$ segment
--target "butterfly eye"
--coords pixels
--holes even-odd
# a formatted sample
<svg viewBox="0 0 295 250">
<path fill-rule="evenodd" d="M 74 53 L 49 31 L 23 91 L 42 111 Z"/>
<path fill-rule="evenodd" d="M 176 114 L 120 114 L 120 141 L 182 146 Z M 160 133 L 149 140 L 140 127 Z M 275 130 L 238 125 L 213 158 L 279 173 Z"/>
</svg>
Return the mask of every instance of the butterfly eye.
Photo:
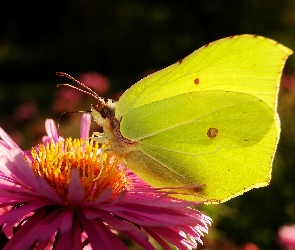
<svg viewBox="0 0 295 250">
<path fill-rule="evenodd" d="M 109 117 L 110 113 L 110 111 L 109 107 L 105 106 L 100 110 L 100 113 L 102 117 L 102 118 L 106 119 L 105 118 Z"/>
</svg>

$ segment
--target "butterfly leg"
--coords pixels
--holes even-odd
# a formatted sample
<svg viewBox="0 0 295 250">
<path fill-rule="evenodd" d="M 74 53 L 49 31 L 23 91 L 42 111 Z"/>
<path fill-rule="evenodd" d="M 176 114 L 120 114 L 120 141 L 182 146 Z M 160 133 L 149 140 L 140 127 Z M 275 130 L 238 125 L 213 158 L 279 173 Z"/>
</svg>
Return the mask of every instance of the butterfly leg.
<svg viewBox="0 0 295 250">
<path fill-rule="evenodd" d="M 108 141 L 104 133 L 96 132 L 95 131 L 92 135 L 91 140 L 92 142 L 95 141 L 101 144 L 107 144 L 108 142 Z M 100 172 L 97 177 L 92 180 L 95 181 L 101 176 L 101 175 L 104 168 L 104 162 L 106 158 L 106 152 L 111 150 L 111 148 L 101 148 L 100 153 L 100 159 L 101 167 Z"/>
<path fill-rule="evenodd" d="M 93 141 L 97 141 L 99 143 L 103 144 L 107 144 L 108 142 L 108 140 L 104 133 L 97 132 L 93 132 L 91 139 Z"/>
<path fill-rule="evenodd" d="M 101 175 L 104 168 L 104 161 L 106 160 L 107 154 L 106 152 L 111 150 L 111 148 L 102 148 L 100 152 L 100 158 L 101 168 L 99 173 L 97 177 L 92 180 L 95 181 L 99 179 Z"/>
</svg>

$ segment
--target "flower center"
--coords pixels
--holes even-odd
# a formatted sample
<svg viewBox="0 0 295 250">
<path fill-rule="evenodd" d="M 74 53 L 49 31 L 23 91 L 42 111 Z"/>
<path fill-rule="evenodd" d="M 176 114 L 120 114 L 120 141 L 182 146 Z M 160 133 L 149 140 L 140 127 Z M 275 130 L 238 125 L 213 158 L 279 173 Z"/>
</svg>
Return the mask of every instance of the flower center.
<svg viewBox="0 0 295 250">
<path fill-rule="evenodd" d="M 130 187 L 131 185 L 131 181 L 127 179 L 124 167 L 120 166 L 118 159 L 114 155 L 105 153 L 102 149 L 104 145 L 100 147 L 98 143 L 89 140 L 85 141 L 82 139 L 74 139 L 68 138 L 64 141 L 54 142 L 52 141 L 45 146 L 42 144 L 39 145 L 39 150 L 32 148 L 31 152 L 33 160 L 30 163 L 34 171 L 40 176 L 44 177 L 66 204 L 68 204 L 68 185 L 72 168 L 77 168 L 80 173 L 80 179 L 85 191 L 84 202 L 92 201 L 98 198 L 105 188 L 112 188 L 112 197 L 116 196 L 122 191 Z"/>
</svg>

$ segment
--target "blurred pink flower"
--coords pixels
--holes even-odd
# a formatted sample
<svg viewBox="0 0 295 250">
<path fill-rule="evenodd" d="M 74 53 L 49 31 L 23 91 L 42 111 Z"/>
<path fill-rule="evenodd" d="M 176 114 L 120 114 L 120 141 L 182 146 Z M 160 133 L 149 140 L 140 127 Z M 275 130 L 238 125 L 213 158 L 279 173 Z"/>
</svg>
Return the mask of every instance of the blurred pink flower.
<svg viewBox="0 0 295 250">
<path fill-rule="evenodd" d="M 118 159 L 114 155 L 104 153 L 96 142 L 93 143 L 87 139 L 89 135 L 90 115 L 84 113 L 81 124 L 81 139 L 62 138 L 58 136 L 55 124 L 52 120 L 46 120 L 46 126 L 47 136 L 43 137 L 43 143 L 32 149 L 30 153 L 22 151 L 14 141 L 0 128 L 0 192 L 0 202 L 3 209 L 0 218 L 0 223 L 4 231 L 11 232 L 14 227 L 15 232 L 4 249 L 50 249 L 54 243 L 54 249 L 81 249 L 85 247 L 95 249 L 128 249 L 118 236 L 118 232 L 128 237 L 145 249 L 156 249 L 149 241 L 149 236 L 153 238 L 165 249 L 171 249 L 169 243 L 180 249 L 196 248 L 212 219 L 197 210 L 191 208 L 195 203 L 168 198 L 165 192 L 160 189 L 152 188 L 119 163 Z"/>
<path fill-rule="evenodd" d="M 255 244 L 250 242 L 246 242 L 248 243 L 244 243 L 242 246 L 241 245 L 239 249 L 242 250 L 259 250 L 259 247 Z"/>
<path fill-rule="evenodd" d="M 80 74 L 77 78 L 78 80 L 95 91 L 98 95 L 102 95 L 109 91 L 110 87 L 110 85 L 109 81 L 106 77 L 99 73 L 95 72 L 85 72 L 87 73 Z"/>
<path fill-rule="evenodd" d="M 284 74 L 282 77 L 281 83 L 281 87 L 287 89 L 287 90 L 291 90 L 294 89 L 295 85 L 295 75 L 293 74 Z"/>
<path fill-rule="evenodd" d="M 53 101 L 52 108 L 55 112 L 60 113 L 64 112 L 66 108 L 66 111 L 70 111 L 77 110 L 78 107 L 83 100 L 84 95 L 83 93 L 73 89 L 69 88 L 59 88 L 55 93 L 54 99 Z"/>
<path fill-rule="evenodd" d="M 295 250 L 295 225 L 285 225 L 281 227 L 278 232 L 278 240 L 279 244 L 289 250 Z"/>
<path fill-rule="evenodd" d="M 14 116 L 15 120 L 21 122 L 34 118 L 38 111 L 38 107 L 36 103 L 34 102 L 26 102 L 17 107 L 16 108 L 14 111 L 13 118 Z"/>
</svg>

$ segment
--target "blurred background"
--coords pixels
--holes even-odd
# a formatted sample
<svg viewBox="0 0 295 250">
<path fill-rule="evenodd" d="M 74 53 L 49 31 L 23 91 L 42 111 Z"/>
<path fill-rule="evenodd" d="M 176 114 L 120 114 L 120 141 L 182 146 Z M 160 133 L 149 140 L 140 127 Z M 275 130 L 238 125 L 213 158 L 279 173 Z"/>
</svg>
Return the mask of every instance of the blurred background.
<svg viewBox="0 0 295 250">
<path fill-rule="evenodd" d="M 93 89 L 100 95 L 107 98 L 118 99 L 121 93 L 141 78 L 182 58 L 206 43 L 231 35 L 247 33 L 270 37 L 295 51 L 295 5 L 293 0 L 270 0 L 266 1 L 250 0 L 182 0 L 123 0 L 119 1 L 103 0 L 52 0 L 48 1 L 6 1 L 0 10 L 0 124 L 24 149 L 29 148 L 41 139 L 45 133 L 43 121 L 47 118 L 54 118 L 59 125 L 60 135 L 65 136 L 78 136 L 79 121 L 82 115 L 75 113 L 67 113 L 60 117 L 63 111 L 88 111 L 94 100 L 79 92 L 64 88 L 56 88 L 56 84 L 71 82 L 66 79 L 55 75 L 56 71 L 67 72 Z M 291 227 L 295 222 L 295 55 L 287 61 L 281 85 L 279 108 L 282 125 L 282 134 L 275 160 L 272 182 L 270 186 L 251 191 L 226 203 L 218 205 L 204 206 L 200 208 L 211 216 L 214 222 L 204 240 L 203 249 L 292 249 L 283 238 L 292 233 L 295 239 L 295 230 Z M 98 129 L 93 122 L 92 130 Z"/>
</svg>

